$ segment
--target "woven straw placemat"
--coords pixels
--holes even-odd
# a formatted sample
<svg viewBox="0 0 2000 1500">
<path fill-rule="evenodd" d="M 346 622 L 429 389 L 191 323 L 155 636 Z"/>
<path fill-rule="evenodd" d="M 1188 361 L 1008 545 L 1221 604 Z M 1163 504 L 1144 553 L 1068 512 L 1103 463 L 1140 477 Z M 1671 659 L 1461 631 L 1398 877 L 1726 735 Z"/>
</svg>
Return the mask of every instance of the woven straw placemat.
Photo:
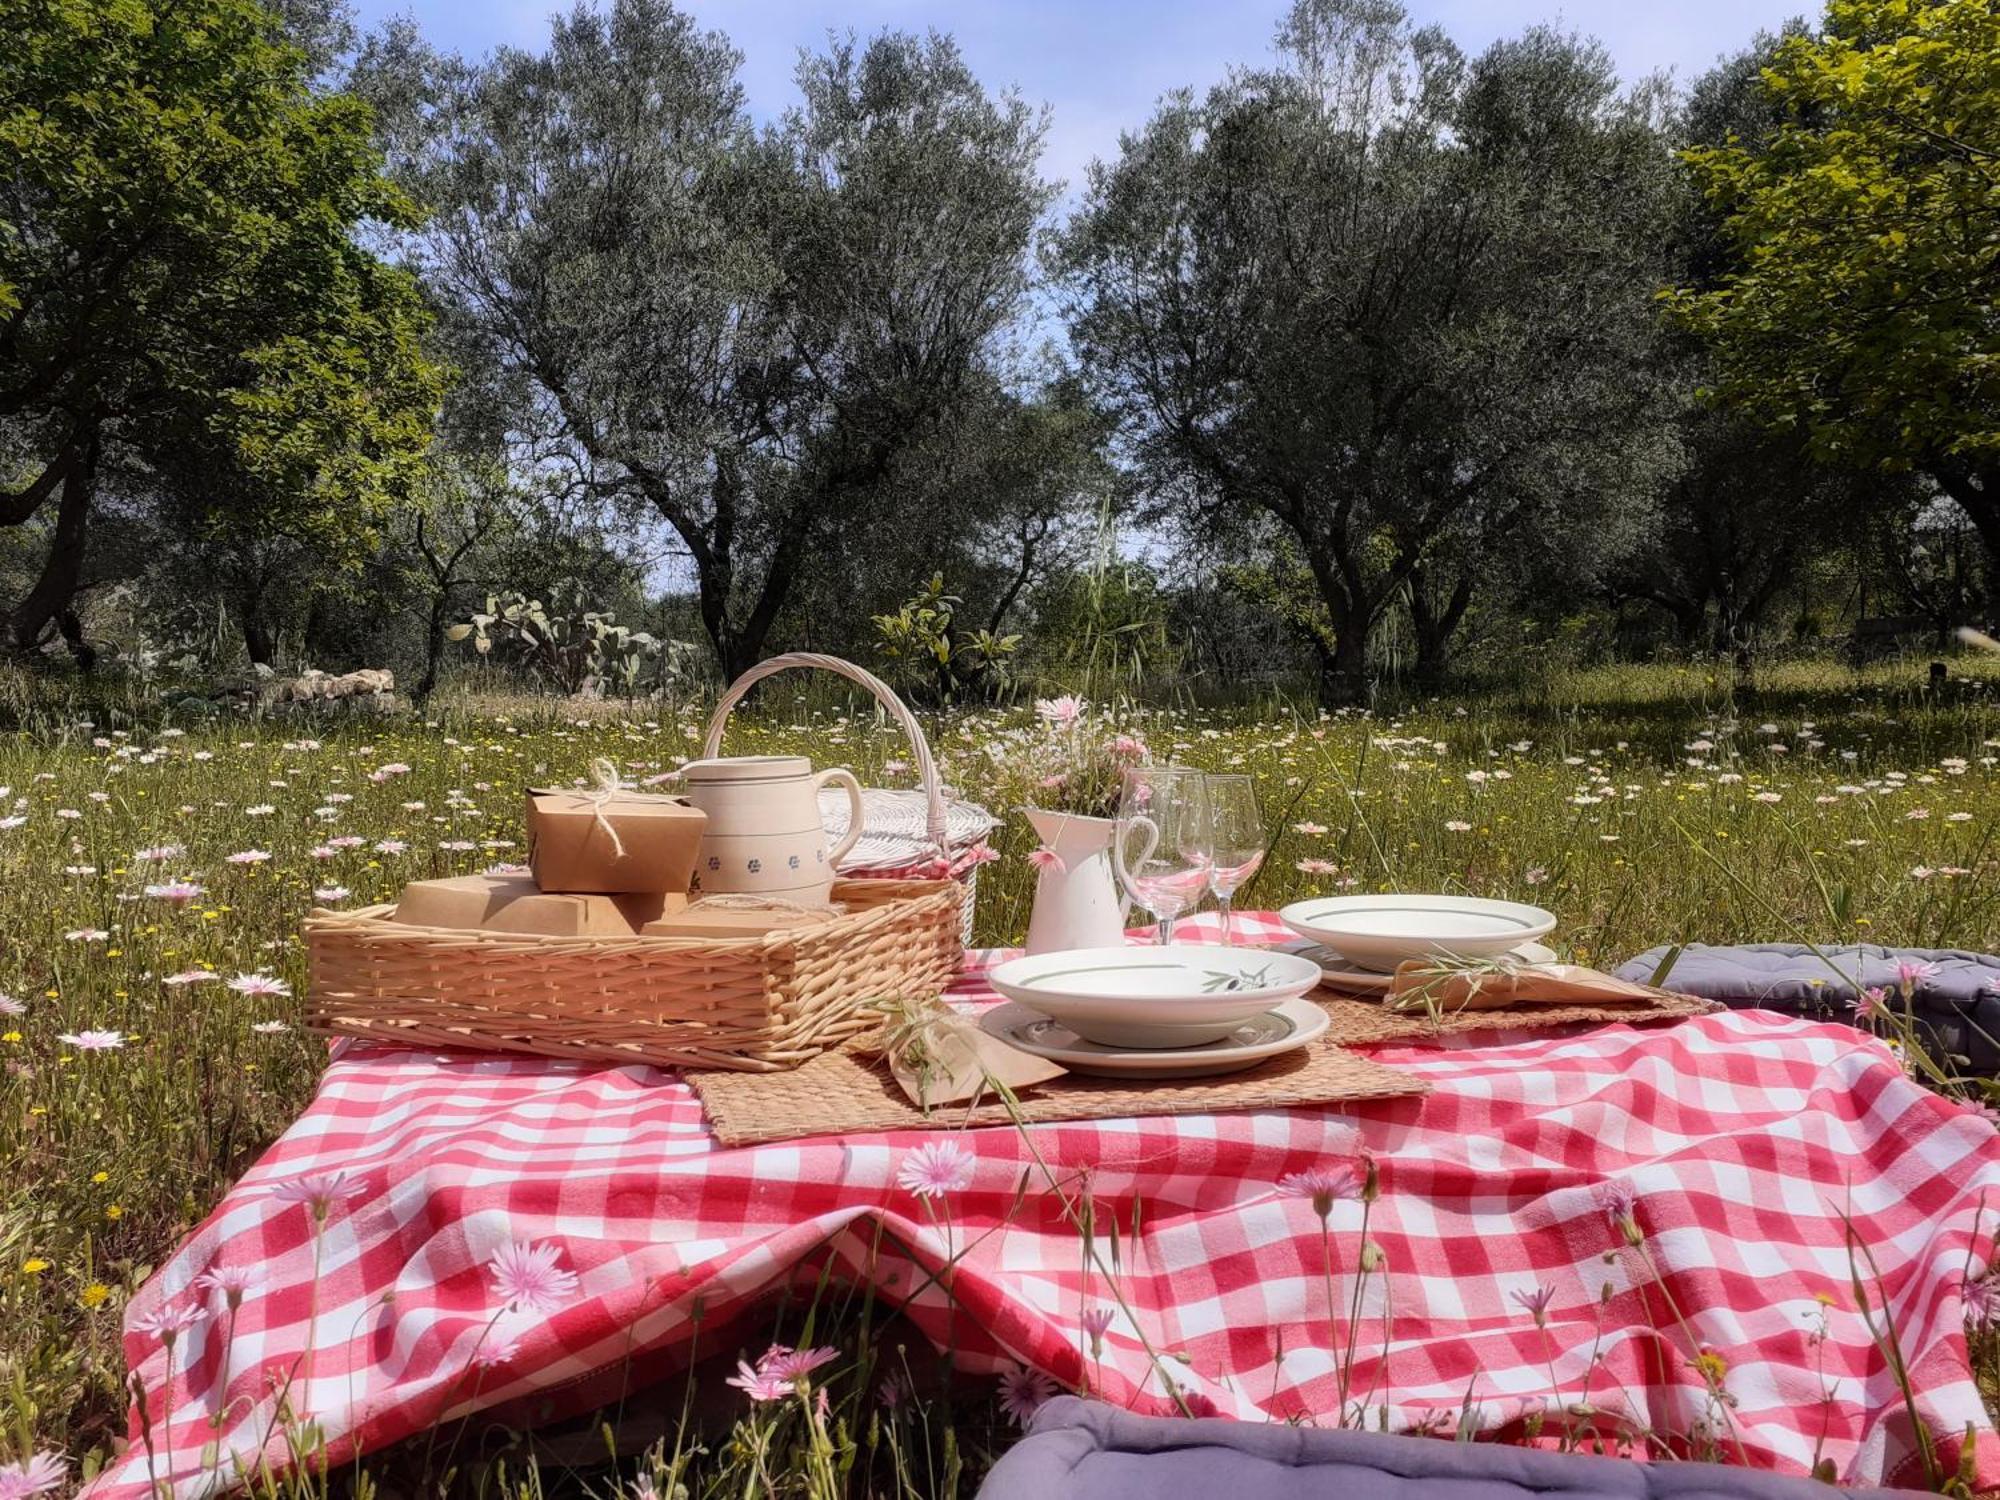
<svg viewBox="0 0 2000 1500">
<path fill-rule="evenodd" d="M 1354 1046 L 1428 1039 L 1448 1034 L 1479 1031 L 1536 1029 L 1582 1023 L 1656 1024 L 1702 1015 L 1723 1008 L 1716 1002 L 1692 996 L 1661 993 L 1651 1004 L 1594 1006 L 1522 1005 L 1502 1009 L 1464 1010 L 1433 1017 L 1422 1010 L 1394 1011 L 1378 1001 L 1344 996 L 1322 986 L 1311 997 L 1329 1011 L 1332 1020 L 1325 1038 L 1339 1044 Z"/>
<path fill-rule="evenodd" d="M 787 1072 L 757 1074 L 707 1070 L 686 1072 L 720 1144 L 731 1147 L 831 1133 L 1003 1126 L 1016 1118 L 1001 1103 L 942 1105 L 927 1114 L 910 1102 L 882 1062 L 851 1052 L 830 1052 Z M 1271 1059 L 1250 1070 L 1217 1078 L 1129 1082 L 1070 1074 L 1042 1083 L 1020 1096 L 1020 1118 L 1032 1122 L 1188 1114 L 1418 1096 L 1429 1092 L 1429 1084 L 1322 1040 Z"/>
</svg>

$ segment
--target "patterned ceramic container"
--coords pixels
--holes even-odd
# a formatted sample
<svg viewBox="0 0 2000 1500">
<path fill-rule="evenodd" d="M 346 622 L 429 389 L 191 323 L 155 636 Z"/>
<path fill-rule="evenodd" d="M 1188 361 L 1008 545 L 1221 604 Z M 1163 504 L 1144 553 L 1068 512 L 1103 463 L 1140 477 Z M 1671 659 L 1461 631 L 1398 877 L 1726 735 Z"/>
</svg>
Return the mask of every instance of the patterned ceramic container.
<svg viewBox="0 0 2000 1500">
<path fill-rule="evenodd" d="M 695 872 L 693 889 L 703 895 L 731 893 L 765 896 L 807 905 L 824 904 L 830 892 L 836 863 L 862 833 L 862 793 L 856 778 L 844 767 L 815 772 L 806 758 L 793 756 L 744 756 L 693 761 L 682 770 L 685 797 L 708 817 Z M 848 832 L 829 849 L 817 795 L 824 785 L 840 786 L 851 800 Z"/>
</svg>

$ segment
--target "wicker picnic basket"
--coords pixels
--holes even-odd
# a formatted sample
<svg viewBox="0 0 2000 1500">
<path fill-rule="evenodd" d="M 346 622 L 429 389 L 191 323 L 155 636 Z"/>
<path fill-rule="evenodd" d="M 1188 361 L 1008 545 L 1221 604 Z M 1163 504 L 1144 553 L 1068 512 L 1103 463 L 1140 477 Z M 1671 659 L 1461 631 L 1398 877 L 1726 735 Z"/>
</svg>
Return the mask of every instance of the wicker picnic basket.
<svg viewBox="0 0 2000 1500">
<path fill-rule="evenodd" d="M 892 717 L 910 744 L 919 787 L 915 791 L 867 787 L 863 792 L 863 835 L 840 861 L 839 874 L 850 879 L 952 879 L 965 888 L 962 916 L 964 942 L 971 943 L 979 865 L 994 856 L 985 838 L 998 821 L 984 808 L 949 796 L 927 739 L 912 712 L 886 683 L 861 667 L 835 656 L 800 652 L 771 657 L 744 672 L 722 695 L 708 723 L 703 756 L 719 756 L 729 716 L 755 685 L 789 668 L 827 670 L 866 689 Z M 850 809 L 845 795 L 836 789 L 822 794 L 821 811 L 831 841 L 846 833 Z"/>
<path fill-rule="evenodd" d="M 911 881 L 837 880 L 831 898 L 847 910 L 830 921 L 753 938 L 547 937 L 421 927 L 394 922 L 392 906 L 311 913 L 304 924 L 311 972 L 307 1022 L 321 1031 L 420 1046 L 485 1049 L 592 1060 L 755 1071 L 789 1069 L 880 1023 L 879 1002 L 934 997 L 952 980 L 962 959 L 961 886 L 950 880 Z"/>
</svg>

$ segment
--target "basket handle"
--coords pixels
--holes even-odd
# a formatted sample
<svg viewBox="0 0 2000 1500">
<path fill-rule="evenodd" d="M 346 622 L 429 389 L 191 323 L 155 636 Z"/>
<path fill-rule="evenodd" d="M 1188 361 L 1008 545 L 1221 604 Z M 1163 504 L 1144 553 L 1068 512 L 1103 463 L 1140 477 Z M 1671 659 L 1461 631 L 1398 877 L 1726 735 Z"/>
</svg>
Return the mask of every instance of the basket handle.
<svg viewBox="0 0 2000 1500">
<path fill-rule="evenodd" d="M 703 753 L 705 759 L 720 753 L 724 730 L 731 712 L 757 683 L 779 672 L 794 668 L 828 670 L 866 689 L 891 714 L 913 749 L 918 777 L 927 797 L 927 834 L 940 853 L 948 853 L 946 812 L 941 782 L 930 746 L 914 715 L 889 685 L 865 669 L 841 658 L 820 653 L 798 652 L 773 656 L 747 669 L 721 696 L 708 724 Z"/>
</svg>

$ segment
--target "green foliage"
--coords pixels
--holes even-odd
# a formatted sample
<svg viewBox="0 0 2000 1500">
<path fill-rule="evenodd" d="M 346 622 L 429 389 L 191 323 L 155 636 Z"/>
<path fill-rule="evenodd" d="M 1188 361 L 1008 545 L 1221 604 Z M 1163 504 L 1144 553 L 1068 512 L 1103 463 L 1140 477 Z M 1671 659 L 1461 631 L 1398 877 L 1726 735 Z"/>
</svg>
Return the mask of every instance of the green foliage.
<svg viewBox="0 0 2000 1500">
<path fill-rule="evenodd" d="M 445 630 L 447 640 L 468 643 L 483 658 L 498 648 L 502 657 L 515 663 L 551 689 L 569 695 L 633 697 L 643 692 L 677 695 L 697 682 L 692 649 L 686 643 L 668 640 L 618 624 L 611 614 L 586 607 L 581 586 L 561 583 L 551 592 L 549 604 L 516 591 L 488 596 L 484 610 Z"/>
<path fill-rule="evenodd" d="M 761 132 L 745 112 L 733 49 L 661 0 L 618 0 L 603 15 L 582 9 L 558 19 L 546 53 L 502 52 L 480 66 L 432 56 L 409 36 L 385 38 L 361 69 L 399 135 L 404 170 L 438 212 L 415 246 L 440 295 L 496 352 L 520 396 L 508 432 L 518 447 L 571 464 L 591 500 L 648 510 L 669 525 L 694 566 L 702 625 L 730 676 L 757 660 L 774 622 L 822 550 L 877 521 L 888 525 L 923 471 L 915 458 L 948 443 L 992 384 L 990 344 L 1024 303 L 1029 235 L 1049 195 L 1034 173 L 1041 123 L 1018 99 L 989 97 L 947 38 L 884 34 L 860 48 L 843 41 L 800 63 L 798 107 Z"/>
<path fill-rule="evenodd" d="M 1018 634 L 998 635 L 987 629 L 962 630 L 955 621 L 963 599 L 946 593 L 942 574 L 936 574 L 926 588 L 892 613 L 873 616 L 880 654 L 892 664 L 900 685 L 949 701 L 967 693 L 989 695 L 1006 684 L 1021 638 Z"/>
<path fill-rule="evenodd" d="M 441 374 L 420 349 L 427 320 L 413 279 L 384 265 L 354 237 L 363 222 L 409 223 L 410 203 L 380 175 L 369 110 L 353 97 L 312 93 L 305 58 L 254 0 L 98 4 L 64 0 L 0 0 L 0 142 L 10 166 L 0 197 L 0 412 L 44 424 L 48 447 L 72 441 L 75 428 L 101 427 L 157 464 L 196 467 L 211 506 L 307 537 L 336 560 L 350 560 L 375 519 L 407 495 L 439 395 Z"/>
<path fill-rule="evenodd" d="M 2000 275 L 2000 11 L 1985 0 L 1830 0 L 1823 32 L 1784 38 L 1760 76 L 1776 122 L 1766 135 L 1695 147 L 1683 156 L 1718 213 L 1736 260 L 1711 285 L 1683 287 L 1668 296 L 1670 311 L 1711 345 L 1717 393 L 1763 421 L 1799 434 L 1820 457 L 1851 465 L 1990 469 L 2000 462 L 2000 339 L 1993 316 Z"/>
<path fill-rule="evenodd" d="M 1655 95 L 1622 92 L 1601 49 L 1540 29 L 1468 61 L 1436 31 L 1414 29 L 1399 6 L 1368 0 L 1299 0 L 1281 28 L 1278 66 L 1236 74 L 1201 98 L 1179 91 L 1093 180 L 1086 204 L 1058 241 L 1073 338 L 1095 391 L 1117 412 L 1162 509 L 1224 545 L 1256 547 L 1284 535 L 1308 570 L 1327 622 L 1317 641 L 1331 692 L 1358 692 L 1368 635 L 1417 574 L 1443 549 L 1491 555 L 1552 514 L 1582 534 L 1662 463 L 1660 382 L 1653 367 L 1651 288 L 1665 272 L 1662 230 L 1671 185 Z"/>
</svg>

